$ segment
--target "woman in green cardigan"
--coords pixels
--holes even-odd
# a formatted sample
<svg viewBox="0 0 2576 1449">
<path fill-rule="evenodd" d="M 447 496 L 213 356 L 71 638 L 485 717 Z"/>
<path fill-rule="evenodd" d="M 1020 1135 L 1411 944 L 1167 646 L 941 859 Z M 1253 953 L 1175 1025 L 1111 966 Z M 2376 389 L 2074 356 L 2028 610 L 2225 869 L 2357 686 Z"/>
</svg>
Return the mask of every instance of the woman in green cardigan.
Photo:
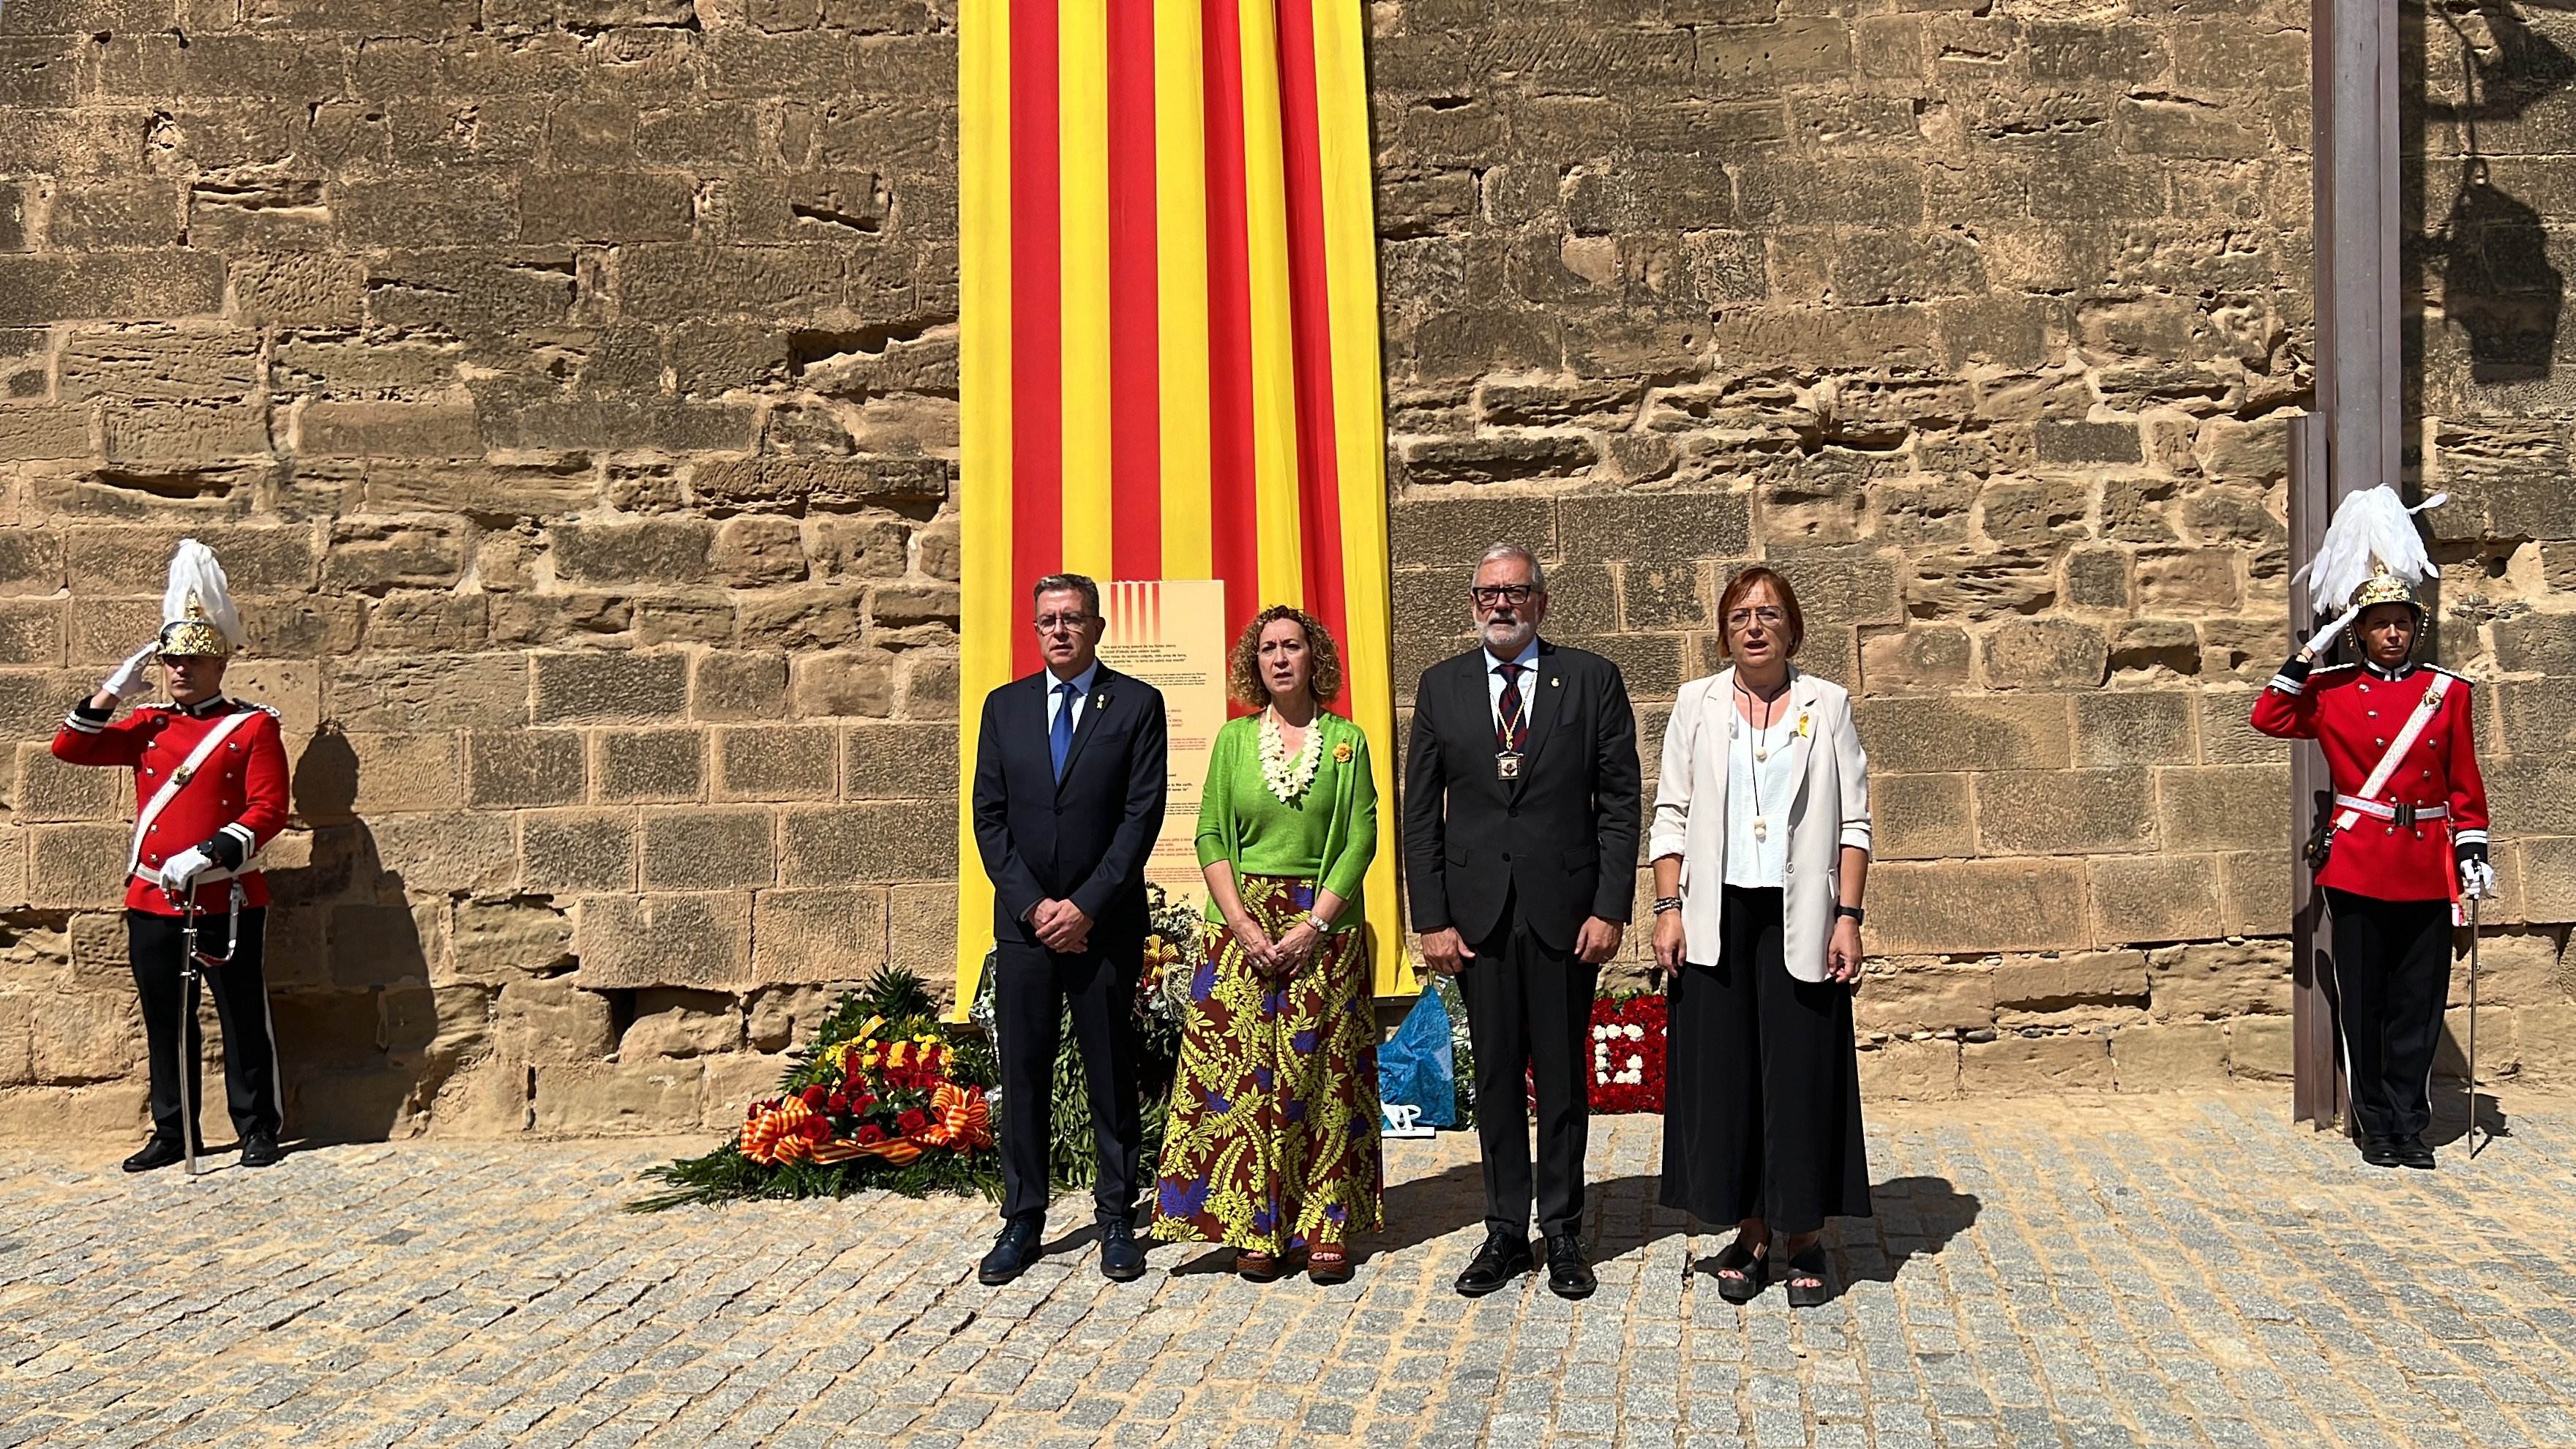
<svg viewBox="0 0 2576 1449">
<path fill-rule="evenodd" d="M 1350 1277 L 1349 1238 L 1382 1225 L 1382 1172 L 1372 969 L 1362 924 L 1361 882 L 1377 848 L 1376 798 L 1366 738 L 1354 723 L 1321 707 L 1342 688 L 1338 649 L 1322 625 L 1295 607 L 1275 606 L 1261 612 L 1235 643 L 1230 660 L 1230 691 L 1261 713 L 1228 722 L 1213 742 L 1196 843 L 1209 891 L 1210 941 L 1197 966 L 1159 1168 L 1153 1237 L 1232 1245 L 1241 1275 L 1267 1282 L 1302 1248 L 1313 1279 L 1331 1283 Z"/>
</svg>

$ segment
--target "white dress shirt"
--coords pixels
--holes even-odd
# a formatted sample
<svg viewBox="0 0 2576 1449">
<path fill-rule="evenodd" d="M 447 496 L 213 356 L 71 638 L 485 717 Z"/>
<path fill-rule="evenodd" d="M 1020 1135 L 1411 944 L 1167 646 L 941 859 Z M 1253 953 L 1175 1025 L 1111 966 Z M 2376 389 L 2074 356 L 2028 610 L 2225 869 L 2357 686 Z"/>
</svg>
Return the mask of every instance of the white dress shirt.
<svg viewBox="0 0 2576 1449">
<path fill-rule="evenodd" d="M 1484 651 L 1490 714 L 1495 724 L 1498 740 L 1503 725 L 1501 703 L 1505 678 L 1497 671 L 1507 662 L 1519 665 L 1522 670 L 1517 677 L 1521 696 L 1521 722 L 1526 725 L 1532 704 L 1536 660 L 1539 652 L 1538 637 L 1534 635 L 1514 659 L 1505 661 L 1488 649 Z"/>
<path fill-rule="evenodd" d="M 1795 738 L 1796 712 L 1785 698 L 1777 703 L 1779 716 L 1767 730 L 1757 730 L 1730 699 L 1726 828 L 1723 883 L 1740 888 L 1776 888 L 1784 885 L 1789 835 L 1789 818 L 1798 783 L 1791 743 Z M 1759 815 L 1766 827 L 1758 836 L 1753 824 Z"/>
<path fill-rule="evenodd" d="M 1083 673 L 1068 681 L 1060 681 L 1049 671 L 1044 682 L 1047 695 L 1046 724 L 1048 737 L 1051 742 L 1057 715 L 1061 709 L 1069 706 L 1073 710 L 1072 727 L 1077 731 L 1095 685 L 1100 668 L 1096 657 Z M 1069 699 L 1059 691 L 1059 684 L 1070 682 L 1076 691 Z"/>
</svg>

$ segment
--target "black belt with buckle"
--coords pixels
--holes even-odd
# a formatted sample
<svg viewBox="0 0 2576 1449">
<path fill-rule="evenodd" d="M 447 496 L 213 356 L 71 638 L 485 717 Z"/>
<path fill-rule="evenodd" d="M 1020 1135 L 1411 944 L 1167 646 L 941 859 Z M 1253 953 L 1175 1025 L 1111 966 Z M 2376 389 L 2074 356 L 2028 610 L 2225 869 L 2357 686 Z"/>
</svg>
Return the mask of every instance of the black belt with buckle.
<svg viewBox="0 0 2576 1449">
<path fill-rule="evenodd" d="M 2392 806 L 2394 812 L 2393 817 L 2394 823 L 2401 828 L 2413 828 L 2417 822 L 2416 805 L 2412 803 L 2397 803 Z"/>
</svg>

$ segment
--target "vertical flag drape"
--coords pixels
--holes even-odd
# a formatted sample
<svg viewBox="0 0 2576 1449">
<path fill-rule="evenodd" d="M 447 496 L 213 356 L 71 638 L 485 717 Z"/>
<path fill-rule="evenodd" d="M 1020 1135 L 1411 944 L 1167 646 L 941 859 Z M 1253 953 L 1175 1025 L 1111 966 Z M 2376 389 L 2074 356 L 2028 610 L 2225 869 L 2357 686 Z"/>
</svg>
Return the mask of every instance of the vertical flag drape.
<svg viewBox="0 0 2576 1449">
<path fill-rule="evenodd" d="M 960 13 L 963 555 L 959 1005 L 971 998 L 990 942 L 991 890 L 972 846 L 973 717 L 985 691 L 1039 667 L 1024 591 L 1031 579 L 1063 569 L 1107 580 L 1212 578 L 1224 581 L 1228 638 L 1267 603 L 1295 603 L 1324 621 L 1342 644 L 1348 681 L 1342 709 L 1369 733 L 1381 806 L 1381 847 L 1365 887 L 1381 994 L 1410 988 L 1396 921 L 1393 739 L 1382 398 L 1361 0 L 963 0 Z"/>
</svg>

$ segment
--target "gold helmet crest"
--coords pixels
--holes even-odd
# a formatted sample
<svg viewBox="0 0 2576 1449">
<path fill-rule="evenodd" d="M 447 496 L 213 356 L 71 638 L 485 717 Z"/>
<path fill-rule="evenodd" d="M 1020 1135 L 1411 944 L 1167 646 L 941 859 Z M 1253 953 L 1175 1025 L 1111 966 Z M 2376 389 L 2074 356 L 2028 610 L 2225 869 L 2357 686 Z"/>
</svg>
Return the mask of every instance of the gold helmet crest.
<svg viewBox="0 0 2576 1449">
<path fill-rule="evenodd" d="M 245 633 L 229 592 L 228 580 L 211 550 L 194 539 L 183 539 L 173 557 L 163 601 L 164 623 L 159 636 L 159 653 L 165 656 L 230 657 L 244 641 Z"/>
</svg>

